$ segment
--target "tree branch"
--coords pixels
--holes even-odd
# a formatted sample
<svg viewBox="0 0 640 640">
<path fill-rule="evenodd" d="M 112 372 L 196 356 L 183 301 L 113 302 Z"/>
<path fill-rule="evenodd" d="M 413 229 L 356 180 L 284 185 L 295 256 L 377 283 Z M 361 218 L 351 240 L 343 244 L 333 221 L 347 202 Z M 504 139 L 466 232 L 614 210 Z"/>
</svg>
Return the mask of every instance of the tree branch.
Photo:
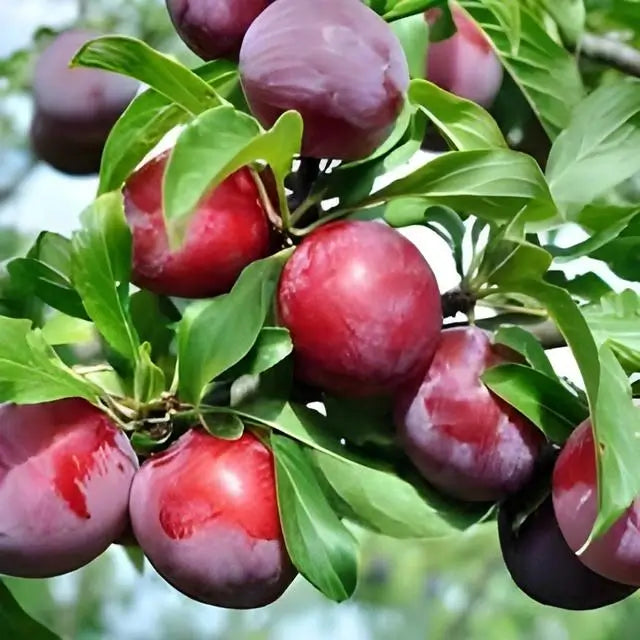
<svg viewBox="0 0 640 640">
<path fill-rule="evenodd" d="M 577 53 L 590 60 L 608 65 L 625 73 L 633 76 L 640 77 L 640 50 L 610 37 L 598 35 L 590 33 L 584 33 L 581 39 Z"/>
</svg>

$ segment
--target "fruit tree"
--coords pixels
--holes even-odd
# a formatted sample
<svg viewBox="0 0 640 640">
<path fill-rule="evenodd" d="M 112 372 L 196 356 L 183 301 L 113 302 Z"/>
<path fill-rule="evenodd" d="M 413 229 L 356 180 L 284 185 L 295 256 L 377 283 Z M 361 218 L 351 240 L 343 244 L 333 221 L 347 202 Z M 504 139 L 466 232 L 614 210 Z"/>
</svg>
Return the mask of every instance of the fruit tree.
<svg viewBox="0 0 640 640">
<path fill-rule="evenodd" d="M 0 335 L 0 575 L 38 578 L 63 574 L 89 563 L 113 543 L 133 546 L 176 589 L 199 602 L 235 609 L 258 608 L 278 600 L 298 575 L 337 603 L 351 598 L 359 579 L 359 531 L 368 530 L 398 539 L 460 537 L 466 530 L 494 527 L 512 583 L 542 605 L 581 610 L 606 606 L 632 595 L 640 585 L 640 415 L 633 399 L 640 394 L 640 75 L 640 6 L 636 0 L 552 2 L 545 0 L 167 0 L 164 19 L 203 61 L 192 68 L 139 38 L 72 27 L 51 37 L 32 73 L 34 109 L 30 137 L 34 157 L 70 175 L 99 173 L 99 189 L 70 238 L 43 229 L 29 250 L 7 262 Z M 457 271 L 455 288 L 439 286 L 441 263 L 413 242 L 417 228 L 439 237 Z M 558 374 L 548 351 L 568 348 L 580 373 L 580 385 Z M 581 269 L 586 257 L 599 262 L 598 273 Z M 443 151 L 424 155 L 436 138 Z"/>
</svg>

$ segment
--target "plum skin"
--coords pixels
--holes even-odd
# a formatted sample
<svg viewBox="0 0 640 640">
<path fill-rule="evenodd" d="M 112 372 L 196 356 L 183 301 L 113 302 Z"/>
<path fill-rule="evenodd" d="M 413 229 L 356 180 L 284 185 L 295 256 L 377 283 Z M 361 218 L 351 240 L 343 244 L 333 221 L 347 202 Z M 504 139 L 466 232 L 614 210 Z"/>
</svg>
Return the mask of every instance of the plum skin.
<svg viewBox="0 0 640 640">
<path fill-rule="evenodd" d="M 81 399 L 67 399 L 46 403 L 20 406 L 7 404 L 0 407 L 0 512 L 0 573 L 21 577 L 38 578 L 50 577 L 76 570 L 100 555 L 125 529 L 128 517 L 128 502 L 131 483 L 138 466 L 137 459 L 126 437 L 103 412 Z"/>
<path fill-rule="evenodd" d="M 254 436 L 247 431 L 238 441 L 226 441 L 192 429 L 185 434 L 166 451 L 147 460 L 134 479 L 130 502 L 130 515 L 136 539 L 150 561 L 162 577 L 187 596 L 207 604 L 238 609 L 261 607 L 274 601 L 286 590 L 296 574 L 285 547 L 278 513 L 272 453 Z"/>
<path fill-rule="evenodd" d="M 503 67 L 491 45 L 477 25 L 460 8 L 452 7 L 452 16 L 457 29 L 456 33 L 446 40 L 430 43 L 427 55 L 427 79 L 442 88 L 458 96 L 472 101 L 484 107 L 491 106 L 501 86 L 503 77 Z M 425 15 L 430 23 L 433 18 L 439 10 L 431 10 Z"/>
<path fill-rule="evenodd" d="M 272 0 L 166 0 L 166 4 L 172 22 L 178 34 L 188 47 L 204 60 L 211 60 L 223 57 L 237 58 L 244 35 L 251 24 Z"/>
<path fill-rule="evenodd" d="M 501 347 L 492 345 L 489 334 L 476 327 L 444 329 L 429 369 L 422 381 L 406 388 L 396 397 L 395 418 L 401 443 L 408 456 L 426 479 L 449 495 L 468 501 L 496 501 L 518 490 L 529 479 L 544 437 L 531 422 L 494 394 L 481 382 L 480 377 L 487 368 L 515 359 L 515 355 Z"/>
<path fill-rule="evenodd" d="M 406 381 L 423 373 L 436 347 L 442 323 L 440 297 L 434 275 L 425 259 L 414 245 L 397 231 L 378 222 L 342 221 L 325 225 L 306 237 L 285 265 L 279 284 L 277 301 L 279 321 L 290 331 L 294 347 L 296 374 L 304 382 L 341 395 L 361 396 L 391 394 Z"/>
<path fill-rule="evenodd" d="M 162 181 L 170 150 L 146 163 L 127 179 L 124 189 L 125 214 L 133 235 L 133 253 L 132 280 L 136 285 L 159 294 L 189 298 L 200 298 L 214 296 L 229 291 L 244 268 L 251 263 L 266 256 L 270 248 L 270 233 L 267 218 L 261 203 L 257 187 L 248 170 L 244 168 L 234 173 L 202 198 L 189 222 L 184 241 L 178 249 L 170 251 L 162 209 Z"/>
<path fill-rule="evenodd" d="M 551 495 L 514 531 L 514 517 L 521 502 L 517 494 L 499 508 L 498 527 L 502 554 L 509 573 L 518 587 L 530 597 L 540 603 L 568 610 L 588 610 L 600 608 L 617 602 L 631 595 L 637 588 L 611 581 L 592 571 L 583 564 L 569 547 L 563 537 L 555 517 Z"/>
<path fill-rule="evenodd" d="M 60 171 L 73 175 L 83 175 L 95 173 L 99 170 L 103 148 L 112 127 L 136 94 L 138 83 L 130 78 L 98 69 L 68 68 L 71 58 L 84 43 L 100 35 L 89 31 L 71 30 L 58 35 L 39 57 L 34 70 L 33 87 L 35 110 L 30 132 L 32 146 L 38 157 Z"/>
<path fill-rule="evenodd" d="M 587 540 L 597 516 L 597 477 L 594 440 L 590 420 L 586 420 L 571 434 L 555 465 L 553 477 L 553 500 L 555 513 L 564 538 L 572 550 L 579 551 Z M 640 498 L 636 498 L 634 502 L 603 536 L 593 541 L 579 557 L 582 562 L 593 571 L 613 581 L 640 587 Z"/>
<path fill-rule="evenodd" d="M 269 127 L 288 109 L 299 110 L 304 122 L 302 154 L 310 157 L 354 160 L 367 156 L 385 140 L 402 108 L 409 81 L 408 67 L 401 45 L 390 27 L 374 12 L 358 0 L 278 0 L 264 10 L 247 31 L 240 52 L 240 77 L 247 100 L 253 114 L 265 127 Z"/>
</svg>

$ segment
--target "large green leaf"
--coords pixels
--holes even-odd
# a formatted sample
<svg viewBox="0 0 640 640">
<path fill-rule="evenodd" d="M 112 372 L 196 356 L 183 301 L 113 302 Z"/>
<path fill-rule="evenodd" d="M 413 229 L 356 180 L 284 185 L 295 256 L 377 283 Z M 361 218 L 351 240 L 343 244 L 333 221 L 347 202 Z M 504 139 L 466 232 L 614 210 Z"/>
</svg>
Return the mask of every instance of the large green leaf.
<svg viewBox="0 0 640 640">
<path fill-rule="evenodd" d="M 95 387 L 66 367 L 46 341 L 39 329 L 31 330 L 31 322 L 27 320 L 12 319 L 0 316 L 0 402 L 11 402 L 30 404 L 50 401 L 65 398 L 77 397 L 84 398 L 93 403 L 97 402 L 98 393 Z"/>
<path fill-rule="evenodd" d="M 197 303 L 188 307 L 178 329 L 179 377 L 179 392 L 182 400 L 197 405 L 207 384 L 215 377 L 237 363 L 249 353 L 259 335 L 272 302 L 281 270 L 289 252 L 284 252 L 250 264 L 242 273 L 230 293 L 210 300 Z"/>
<path fill-rule="evenodd" d="M 82 228 L 73 234 L 72 270 L 74 287 L 80 295 L 88 314 L 105 340 L 120 354 L 133 363 L 138 360 L 139 340 L 129 314 L 129 283 L 131 267 L 131 234 L 124 216 L 122 195 L 116 191 L 99 197 L 81 215 Z"/>
<path fill-rule="evenodd" d="M 494 333 L 494 342 L 498 344 L 502 344 L 509 347 L 522 355 L 533 368 L 552 379 L 557 379 L 555 372 L 542 346 L 535 336 L 523 328 L 516 326 L 503 326 Z"/>
<path fill-rule="evenodd" d="M 577 106 L 569 124 L 555 142 L 551 150 L 546 172 L 551 191 L 556 201 L 569 217 L 574 217 L 583 207 L 621 182 L 640 171 L 640 155 L 638 151 L 640 144 L 640 80 L 625 80 L 603 85 Z"/>
<path fill-rule="evenodd" d="M 320 487 L 307 450 L 289 438 L 272 433 L 271 443 L 275 459 L 278 505 L 287 549 L 294 564 L 303 576 L 330 599 L 339 602 L 346 600 L 354 593 L 357 582 L 358 564 L 358 549 L 357 542 L 335 513 Z"/>
<path fill-rule="evenodd" d="M 4 637 L 8 640 L 60 640 L 60 638 L 41 624 L 29 616 L 22 608 L 6 585 L 0 579 L 0 628 Z"/>
<path fill-rule="evenodd" d="M 145 43 L 137 39 L 125 36 L 104 36 L 87 42 L 75 55 L 71 64 L 77 66 L 93 67 L 126 75 L 139 80 L 193 114 L 199 113 L 224 102 L 212 87 L 190 70 L 171 58 L 155 50 Z"/>
<path fill-rule="evenodd" d="M 439 205 L 473 213 L 480 218 L 492 221 L 509 221 L 519 214 L 521 221 L 536 222 L 555 219 L 558 213 L 540 169 L 533 158 L 527 155 L 504 149 L 450 152 L 437 157 L 407 176 L 397 180 L 368 198 L 364 204 L 375 204 L 399 198 L 412 197 L 422 197 L 429 205 Z M 424 220 L 421 216 L 413 220 L 407 220 L 405 224 L 419 223 Z"/>
<path fill-rule="evenodd" d="M 506 69 L 521 89 L 549 136 L 552 140 L 568 125 L 573 107 L 583 98 L 583 87 L 575 59 L 549 36 L 540 22 L 527 10 L 521 7 L 520 12 L 520 37 L 517 52 L 513 48 L 513 42 L 508 32 L 502 24 L 499 4 L 492 0 L 458 0 L 460 4 L 480 26 L 491 40 Z"/>
<path fill-rule="evenodd" d="M 290 111 L 283 114 L 268 132 L 264 132 L 255 119 L 231 107 L 223 106 L 209 110 L 188 124 L 178 139 L 169 160 L 164 179 L 164 213 L 167 221 L 180 220 L 192 212 L 205 192 L 214 188 L 234 171 L 257 160 L 264 160 L 269 164 L 274 174 L 281 204 L 286 203 L 283 180 L 290 171 L 294 155 L 299 152 L 302 134 L 302 120 L 297 112 Z"/>
<path fill-rule="evenodd" d="M 425 80 L 415 80 L 411 81 L 408 95 L 411 102 L 422 109 L 450 143 L 459 150 L 470 150 L 500 148 L 506 148 L 507 144 L 501 131 L 491 115 L 474 102 L 456 96 Z"/>
</svg>

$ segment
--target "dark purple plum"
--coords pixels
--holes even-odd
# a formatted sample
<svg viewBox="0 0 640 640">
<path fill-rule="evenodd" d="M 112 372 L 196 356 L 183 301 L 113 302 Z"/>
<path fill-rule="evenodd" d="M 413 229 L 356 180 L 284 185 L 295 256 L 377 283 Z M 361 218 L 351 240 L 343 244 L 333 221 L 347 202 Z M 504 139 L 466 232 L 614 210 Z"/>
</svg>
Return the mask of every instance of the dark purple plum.
<svg viewBox="0 0 640 640">
<path fill-rule="evenodd" d="M 82 68 L 68 68 L 74 54 L 89 40 L 99 35 L 94 33 L 80 30 L 71 30 L 61 34 L 43 51 L 36 64 L 33 80 L 33 90 L 35 109 L 31 127 L 31 140 L 34 151 L 39 158 L 58 170 L 73 175 L 93 174 L 99 170 L 102 152 L 110 130 L 135 95 L 139 84 L 130 78 L 101 70 Z"/>
<path fill-rule="evenodd" d="M 344 396 L 390 395 L 400 386 L 424 372 L 437 345 L 442 323 L 442 313 L 437 283 L 429 265 L 414 245 L 397 231 L 377 222 L 347 221 L 327 224 L 308 236 L 296 250 L 285 266 L 279 283 L 278 310 L 281 323 L 289 329 L 293 341 L 297 376 L 304 382 Z"/>
<path fill-rule="evenodd" d="M 127 524 L 129 491 L 137 466 L 137 459 L 127 439 L 105 414 L 85 401 L 77 398 L 41 404 L 20 406 L 7 404 L 0 407 L 0 552 L 0 573 L 14 576 L 40 578 L 58 575 L 78 569 L 98 556 L 123 533 Z"/>
<path fill-rule="evenodd" d="M 480 379 L 486 369 L 514 358 L 506 349 L 492 344 L 489 334 L 475 326 L 444 330 L 430 368 L 421 383 L 408 387 L 397 396 L 396 419 L 401 441 L 408 456 L 427 480 L 448 494 L 466 501 L 494 501 L 518 490 L 530 477 L 540 448 L 544 441 L 542 434 L 530 421 L 491 392 Z"/>
<path fill-rule="evenodd" d="M 166 0 L 167 7 L 174 26 L 178 34 L 189 48 L 206 61 L 224 57 L 236 59 L 244 36 L 250 25 L 272 0 Z"/>
<path fill-rule="evenodd" d="M 300 112 L 304 120 L 303 156 L 352 160 L 367 156 L 385 140 L 402 108 L 409 79 L 407 63 L 400 43 L 387 23 L 359 0 L 278 0 L 262 12 L 247 31 L 240 53 L 240 74 L 243 88 L 252 112 L 264 126 L 270 127 L 283 112 L 293 108 Z"/>
<path fill-rule="evenodd" d="M 596 519 L 598 506 L 596 458 L 591 422 L 587 419 L 572 433 L 558 459 L 553 472 L 553 501 L 556 517 L 565 540 L 573 551 L 580 550 L 588 538 Z M 634 502 L 604 535 L 593 541 L 579 557 L 582 562 L 593 571 L 611 580 L 640 587 L 640 498 L 636 498 Z"/>
<path fill-rule="evenodd" d="M 270 450 L 248 431 L 237 441 L 222 440 L 193 429 L 184 435 L 165 452 L 148 459 L 135 477 L 131 493 L 130 512 L 135 537 L 146 555 L 161 576 L 185 595 L 207 604 L 240 609 L 261 607 L 274 601 L 286 590 L 296 574 L 285 547 L 277 505 L 273 459 Z"/>
</svg>

